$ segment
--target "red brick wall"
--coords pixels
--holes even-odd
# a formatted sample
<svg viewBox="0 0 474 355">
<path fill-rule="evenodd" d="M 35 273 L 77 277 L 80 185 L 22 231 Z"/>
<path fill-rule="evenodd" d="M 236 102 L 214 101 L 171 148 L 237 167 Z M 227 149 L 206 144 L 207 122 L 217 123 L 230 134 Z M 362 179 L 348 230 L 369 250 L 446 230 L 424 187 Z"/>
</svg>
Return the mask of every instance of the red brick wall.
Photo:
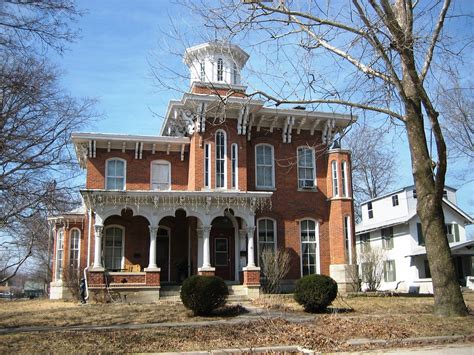
<svg viewBox="0 0 474 355">
<path fill-rule="evenodd" d="M 246 94 L 242 91 L 236 91 L 228 89 L 220 89 L 212 88 L 204 86 L 199 86 L 195 85 L 192 89 L 192 93 L 196 94 L 213 95 L 218 95 L 224 97 L 228 96 L 241 97 L 246 97 Z"/>
</svg>

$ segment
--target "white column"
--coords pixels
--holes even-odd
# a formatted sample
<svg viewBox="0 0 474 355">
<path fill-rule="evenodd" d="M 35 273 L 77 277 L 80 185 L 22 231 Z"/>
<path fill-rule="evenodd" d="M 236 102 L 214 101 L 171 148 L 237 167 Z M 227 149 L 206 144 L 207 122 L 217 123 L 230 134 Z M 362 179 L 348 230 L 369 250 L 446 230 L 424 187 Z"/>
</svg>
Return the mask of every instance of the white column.
<svg viewBox="0 0 474 355">
<path fill-rule="evenodd" d="M 95 240 L 94 251 L 94 261 L 92 269 L 99 270 L 103 270 L 104 268 L 102 264 L 102 239 L 103 225 L 94 225 L 95 237 L 94 242 Z"/>
<path fill-rule="evenodd" d="M 155 227 L 149 226 L 150 239 L 149 254 L 149 264 L 146 270 L 144 271 L 155 270 L 158 268 L 156 261 L 156 242 L 158 227 Z"/>
<path fill-rule="evenodd" d="M 247 267 L 255 267 L 254 252 L 254 235 L 255 227 L 248 227 L 246 228 L 247 232 L 248 243 L 247 252 Z"/>
<path fill-rule="evenodd" d="M 215 269 L 211 266 L 210 249 L 210 234 L 211 226 L 209 225 L 203 225 L 198 232 L 198 233 L 202 233 L 202 253 L 203 257 L 202 266 L 199 270 L 200 271 L 214 271 Z"/>
</svg>

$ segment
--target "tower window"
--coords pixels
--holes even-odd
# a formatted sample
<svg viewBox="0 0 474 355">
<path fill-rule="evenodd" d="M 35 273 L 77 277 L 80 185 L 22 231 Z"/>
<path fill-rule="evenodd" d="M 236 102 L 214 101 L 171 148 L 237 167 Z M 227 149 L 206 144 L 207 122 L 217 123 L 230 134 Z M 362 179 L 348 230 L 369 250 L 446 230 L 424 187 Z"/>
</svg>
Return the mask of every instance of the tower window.
<svg viewBox="0 0 474 355">
<path fill-rule="evenodd" d="M 205 62 L 200 62 L 200 79 L 201 81 L 205 81 L 206 74 L 205 71 Z"/>
</svg>

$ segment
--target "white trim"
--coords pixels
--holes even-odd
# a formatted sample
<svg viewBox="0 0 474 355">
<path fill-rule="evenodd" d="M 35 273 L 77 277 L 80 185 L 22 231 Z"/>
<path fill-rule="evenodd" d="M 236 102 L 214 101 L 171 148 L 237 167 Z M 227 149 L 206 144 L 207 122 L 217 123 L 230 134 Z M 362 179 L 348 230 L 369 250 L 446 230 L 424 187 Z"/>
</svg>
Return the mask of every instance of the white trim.
<svg viewBox="0 0 474 355">
<path fill-rule="evenodd" d="M 159 237 L 158 234 L 158 230 L 161 229 L 165 230 L 167 231 L 168 245 L 168 281 L 166 282 L 170 283 L 171 281 L 170 273 L 171 269 L 170 267 L 171 255 L 171 228 L 166 226 L 160 225 L 158 225 L 157 234 L 157 241 Z M 155 256 L 157 251 L 155 248 Z M 161 267 L 159 266 L 158 266 L 159 268 Z M 158 262 L 157 258 L 156 259 Z"/>
<path fill-rule="evenodd" d="M 341 162 L 341 171 L 342 185 L 343 189 L 342 194 L 343 197 L 349 197 L 349 191 L 348 178 L 348 174 L 347 170 L 348 166 L 346 159 Z"/>
<path fill-rule="evenodd" d="M 117 157 L 110 157 L 112 158 L 108 158 L 105 162 L 105 177 L 104 186 L 106 190 L 108 190 L 121 191 L 126 190 L 127 165 L 127 161 L 125 159 Z M 107 184 L 108 176 L 108 165 L 110 161 L 115 161 L 113 160 L 118 160 L 123 162 L 124 163 L 123 180 L 124 178 L 123 188 L 121 189 L 110 189 Z"/>
<path fill-rule="evenodd" d="M 316 274 L 320 274 L 320 248 L 319 227 L 319 222 L 316 220 L 312 218 L 303 218 L 298 221 L 299 226 L 298 231 L 299 231 L 300 249 L 300 269 L 301 277 L 303 277 L 303 255 L 301 235 L 301 222 L 309 220 L 315 223 L 315 239 L 316 239 L 314 243 L 316 243 Z"/>
<path fill-rule="evenodd" d="M 304 190 L 305 186 L 301 187 L 300 184 L 299 167 L 300 169 L 299 162 L 299 150 L 302 149 L 306 149 L 311 151 L 312 156 L 312 160 L 313 180 L 313 185 L 310 187 L 313 188 L 317 187 L 316 171 L 316 167 L 315 152 L 314 148 L 306 146 L 300 146 L 298 147 L 297 148 L 297 189 L 300 190 Z"/>
<path fill-rule="evenodd" d="M 172 186 L 171 173 L 171 169 L 172 167 L 170 162 L 166 160 L 160 159 L 158 160 L 154 160 L 150 162 L 150 190 L 159 191 L 170 191 Z M 153 186 L 153 164 L 162 165 L 168 165 L 168 175 L 169 187 L 166 189 L 154 189 Z"/>
<path fill-rule="evenodd" d="M 274 240 L 274 251 L 276 251 L 278 247 L 277 244 L 277 223 L 276 219 L 269 217 L 261 217 L 256 220 L 257 243 L 257 262 L 260 267 L 260 243 L 259 226 L 259 222 L 262 220 L 270 220 L 273 222 Z"/>
<path fill-rule="evenodd" d="M 340 196 L 339 191 L 339 178 L 338 167 L 338 163 L 336 160 L 332 160 L 331 163 L 331 179 L 332 193 L 332 197 L 338 197 Z"/>
<path fill-rule="evenodd" d="M 212 155 L 212 145 L 209 143 L 205 143 L 204 146 L 204 188 L 209 189 L 211 188 L 212 184 L 212 165 L 211 161 Z M 206 186 L 206 167 L 208 171 L 208 183 Z M 206 153 L 208 153 L 207 160 L 206 162 Z M 206 152 L 207 147 L 208 148 L 208 152 Z"/>
<path fill-rule="evenodd" d="M 269 189 L 275 189 L 276 184 L 275 183 L 276 178 L 275 175 L 275 163 L 274 146 L 270 144 L 266 143 L 260 143 L 256 145 L 255 146 L 254 154 L 255 158 L 255 185 L 256 189 L 264 189 L 262 190 Z M 267 146 L 271 148 L 272 160 L 272 185 L 270 186 L 264 186 L 258 185 L 258 181 L 257 177 L 258 173 L 257 154 L 257 148 L 262 146 Z"/>
<path fill-rule="evenodd" d="M 347 221 L 347 231 L 348 247 L 347 252 L 348 260 L 348 264 L 353 264 L 353 257 L 352 252 L 353 252 L 352 248 L 353 242 L 353 238 L 351 224 L 351 219 L 349 215 L 345 215 L 343 221 L 343 229 L 345 233 L 346 227 L 346 219 Z M 346 245 L 345 240 L 346 236 L 344 234 L 344 245 Z"/>
<path fill-rule="evenodd" d="M 57 282 L 58 281 L 62 280 L 64 259 L 64 244 L 65 230 L 62 226 L 56 233 L 56 240 L 55 261 L 55 273 L 54 278 Z M 58 254 L 59 248 L 58 238 L 60 234 L 62 234 L 61 243 L 61 248 L 62 254 L 61 261 L 59 264 L 61 272 L 59 274 L 58 271 Z"/>
<path fill-rule="evenodd" d="M 78 272 L 80 270 L 81 252 L 81 239 L 82 235 L 81 231 L 78 227 L 74 227 L 69 230 L 69 256 L 68 261 L 69 259 L 69 266 L 71 262 L 71 258 L 72 242 L 72 232 L 75 230 L 77 230 L 79 234 L 78 235 L 79 238 L 78 243 L 78 247 L 77 252 L 78 250 L 78 257 L 77 268 Z"/>
<path fill-rule="evenodd" d="M 238 178 L 238 174 L 239 170 L 238 165 L 239 161 L 238 160 L 238 144 L 236 143 L 232 143 L 231 146 L 231 188 L 237 190 L 239 190 Z M 232 181 L 235 176 L 235 186 L 232 186 Z M 235 161 L 235 172 L 234 169 L 234 159 Z M 235 149 L 235 157 L 234 154 L 234 147 Z"/>
<path fill-rule="evenodd" d="M 215 164 L 215 188 L 218 189 L 227 189 L 227 135 L 225 131 L 221 129 L 220 129 L 215 132 L 215 160 L 214 158 Z M 217 161 L 218 163 L 217 156 L 218 149 L 217 144 L 217 138 L 219 133 L 222 133 L 224 138 L 224 150 L 222 158 L 224 162 L 223 173 L 224 173 L 224 177 L 223 186 L 217 186 Z"/>
<path fill-rule="evenodd" d="M 120 268 L 124 270 L 125 264 L 125 257 L 124 253 L 125 249 L 125 231 L 126 231 L 125 227 L 117 224 L 110 224 L 112 225 L 108 225 L 104 226 L 102 238 L 102 254 L 103 262 L 102 264 L 105 269 L 107 269 L 105 262 L 106 262 L 105 258 L 106 248 L 105 243 L 106 237 L 106 233 L 107 229 L 112 228 L 117 228 L 122 230 L 122 249 L 121 251 L 122 255 Z"/>
</svg>

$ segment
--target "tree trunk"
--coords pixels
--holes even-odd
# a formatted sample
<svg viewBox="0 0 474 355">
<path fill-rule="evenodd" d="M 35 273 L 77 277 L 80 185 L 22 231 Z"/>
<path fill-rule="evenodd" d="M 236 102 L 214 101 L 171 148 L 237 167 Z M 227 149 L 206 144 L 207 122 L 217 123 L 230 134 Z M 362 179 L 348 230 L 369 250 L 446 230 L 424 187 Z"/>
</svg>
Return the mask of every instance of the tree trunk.
<svg viewBox="0 0 474 355">
<path fill-rule="evenodd" d="M 437 193 L 435 179 L 433 175 L 433 167 L 426 142 L 420 100 L 415 98 L 408 101 L 406 108 L 406 126 L 410 149 L 413 173 L 417 195 L 417 212 L 421 222 L 432 279 L 434 291 L 434 314 L 441 316 L 464 316 L 468 314 L 457 278 L 449 246 L 444 228 L 444 215 L 442 207 L 442 194 Z"/>
</svg>

